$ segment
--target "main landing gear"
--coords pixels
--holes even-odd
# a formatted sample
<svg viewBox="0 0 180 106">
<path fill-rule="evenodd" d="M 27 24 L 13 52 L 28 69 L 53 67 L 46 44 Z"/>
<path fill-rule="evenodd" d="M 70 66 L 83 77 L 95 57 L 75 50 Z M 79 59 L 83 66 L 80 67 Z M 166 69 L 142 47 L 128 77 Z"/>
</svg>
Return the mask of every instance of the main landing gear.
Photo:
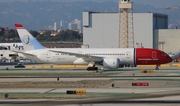
<svg viewBox="0 0 180 106">
<path fill-rule="evenodd" d="M 99 68 L 94 66 L 96 65 L 93 65 L 93 67 L 89 67 L 88 66 L 87 71 L 97 71 L 98 69 Z"/>
<path fill-rule="evenodd" d="M 97 71 L 98 69 L 98 67 L 89 67 L 88 66 L 87 71 Z"/>
</svg>

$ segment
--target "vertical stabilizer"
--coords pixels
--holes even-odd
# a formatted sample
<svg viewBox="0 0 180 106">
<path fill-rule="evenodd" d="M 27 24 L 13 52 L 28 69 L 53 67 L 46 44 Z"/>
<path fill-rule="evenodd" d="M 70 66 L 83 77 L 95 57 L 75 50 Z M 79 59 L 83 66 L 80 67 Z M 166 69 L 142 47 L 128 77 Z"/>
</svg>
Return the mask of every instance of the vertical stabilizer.
<svg viewBox="0 0 180 106">
<path fill-rule="evenodd" d="M 24 46 L 24 49 L 27 50 L 33 50 L 31 49 L 35 50 L 40 49 L 44 49 L 45 47 L 40 44 L 26 29 L 20 24 L 14 24 L 16 28 L 19 35 L 20 39 Z M 35 48 L 32 48 L 33 47 Z"/>
</svg>

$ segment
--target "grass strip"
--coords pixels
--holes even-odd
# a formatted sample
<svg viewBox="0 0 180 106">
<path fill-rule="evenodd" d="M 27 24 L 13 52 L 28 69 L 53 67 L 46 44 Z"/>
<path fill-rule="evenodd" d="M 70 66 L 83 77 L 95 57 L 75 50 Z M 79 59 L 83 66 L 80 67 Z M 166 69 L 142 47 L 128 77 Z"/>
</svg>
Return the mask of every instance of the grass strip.
<svg viewBox="0 0 180 106">
<path fill-rule="evenodd" d="M 62 94 L 66 94 L 66 92 L 47 92 L 43 93 L 37 92 L 0 92 L 0 94 L 59 94 L 57 95 Z"/>
<path fill-rule="evenodd" d="M 8 99 L 81 99 L 93 97 L 90 95 L 74 95 L 60 94 L 8 94 Z M 5 97 L 5 95 L 4 94 L 0 94 L 0 99 L 4 99 Z"/>
<path fill-rule="evenodd" d="M 94 73 L 47 73 L 41 72 L 43 73 L 0 73 L 0 76 L 103 76 L 114 75 L 111 73 L 104 73 L 100 74 Z"/>
<path fill-rule="evenodd" d="M 133 92 L 131 93 L 117 93 L 105 92 L 106 93 L 101 93 L 99 94 L 107 96 L 120 97 L 124 96 L 137 95 L 145 95 L 143 94 L 138 94 Z"/>
<path fill-rule="evenodd" d="M 156 80 L 161 81 L 180 81 L 180 79 L 170 79 L 164 78 L 166 79 L 162 78 L 158 78 L 160 79 L 156 78 L 151 79 L 149 78 L 128 78 L 130 79 L 126 78 L 124 79 L 109 79 L 113 81 L 118 80 L 123 80 L 121 81 L 127 80 L 131 80 L 136 81 L 137 80 L 141 80 L 146 81 L 144 80 L 149 80 L 152 81 L 150 80 L 154 81 L 158 81 Z"/>
<path fill-rule="evenodd" d="M 0 88 L 97 88 L 98 86 L 102 86 L 110 83 L 111 82 L 113 81 L 105 80 L 95 80 L 97 81 L 89 80 L 85 80 L 83 81 L 54 81 L 38 82 L 32 82 L 30 81 L 26 82 L 28 81 L 22 82 L 1 82 L 0 84 Z"/>
</svg>

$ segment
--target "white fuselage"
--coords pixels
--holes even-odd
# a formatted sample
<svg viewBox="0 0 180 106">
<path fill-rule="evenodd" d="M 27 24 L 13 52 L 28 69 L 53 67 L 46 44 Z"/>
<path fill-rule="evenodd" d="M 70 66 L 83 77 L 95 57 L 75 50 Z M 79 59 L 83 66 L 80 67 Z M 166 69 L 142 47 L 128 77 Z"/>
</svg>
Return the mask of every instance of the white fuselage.
<svg viewBox="0 0 180 106">
<path fill-rule="evenodd" d="M 83 59 L 83 57 L 79 56 L 80 57 L 73 55 L 66 54 L 64 53 L 60 53 L 49 51 L 50 50 L 62 51 L 67 52 L 82 54 L 92 56 L 94 56 L 106 58 L 117 58 L 119 59 L 121 64 L 125 64 L 134 65 L 135 63 L 135 53 L 133 48 L 120 48 L 122 49 L 116 48 L 117 49 L 113 48 L 109 49 L 103 48 L 96 48 L 92 49 L 88 48 L 67 48 L 65 49 L 61 48 L 55 49 L 42 49 L 36 50 L 26 51 L 26 53 L 30 53 L 35 55 L 37 56 L 27 56 L 23 54 L 20 54 L 21 57 L 26 57 L 26 58 L 34 60 L 41 63 L 45 63 L 62 64 L 90 64 L 88 63 L 92 61 L 91 60 L 87 61 L 87 58 L 85 62 Z"/>
</svg>

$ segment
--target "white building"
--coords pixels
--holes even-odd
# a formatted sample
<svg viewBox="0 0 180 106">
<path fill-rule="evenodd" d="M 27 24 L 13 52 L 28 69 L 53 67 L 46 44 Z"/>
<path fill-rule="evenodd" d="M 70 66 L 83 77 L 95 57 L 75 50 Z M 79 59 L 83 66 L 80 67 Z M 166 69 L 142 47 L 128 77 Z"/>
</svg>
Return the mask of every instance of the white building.
<svg viewBox="0 0 180 106">
<path fill-rule="evenodd" d="M 161 50 L 162 50 L 168 53 L 171 53 L 180 51 L 180 45 L 179 47 L 180 43 L 180 29 L 158 29 L 154 31 L 154 35 L 159 37 L 157 37 L 158 43 L 158 49 Z"/>
<path fill-rule="evenodd" d="M 76 29 L 81 30 L 81 21 L 77 19 L 74 20 L 74 21 L 68 24 L 68 29 L 73 30 L 78 30 Z"/>
<path fill-rule="evenodd" d="M 118 46 L 118 17 L 119 19 L 118 13 L 108 12 L 109 13 L 99 12 L 83 12 L 83 45 L 88 44 L 90 48 L 117 48 Z M 140 45 L 141 43 L 143 47 L 154 48 L 158 49 L 158 39 L 157 41 L 158 36 L 154 35 L 154 30 L 157 29 L 167 29 L 168 27 L 168 16 L 164 14 L 152 13 L 133 13 L 134 33 L 134 42 L 135 47 L 140 47 Z"/>
</svg>

